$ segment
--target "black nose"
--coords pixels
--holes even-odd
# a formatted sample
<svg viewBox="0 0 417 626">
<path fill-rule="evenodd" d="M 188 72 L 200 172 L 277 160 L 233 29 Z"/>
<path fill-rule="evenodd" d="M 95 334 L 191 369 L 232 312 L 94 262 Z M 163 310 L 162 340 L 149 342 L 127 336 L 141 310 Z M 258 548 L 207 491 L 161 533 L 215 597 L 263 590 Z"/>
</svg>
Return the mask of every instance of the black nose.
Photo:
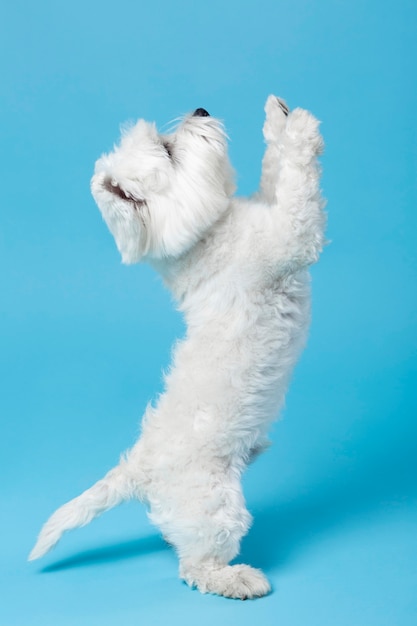
<svg viewBox="0 0 417 626">
<path fill-rule="evenodd" d="M 198 108 L 194 111 L 193 116 L 206 117 L 211 115 L 203 108 Z"/>
</svg>

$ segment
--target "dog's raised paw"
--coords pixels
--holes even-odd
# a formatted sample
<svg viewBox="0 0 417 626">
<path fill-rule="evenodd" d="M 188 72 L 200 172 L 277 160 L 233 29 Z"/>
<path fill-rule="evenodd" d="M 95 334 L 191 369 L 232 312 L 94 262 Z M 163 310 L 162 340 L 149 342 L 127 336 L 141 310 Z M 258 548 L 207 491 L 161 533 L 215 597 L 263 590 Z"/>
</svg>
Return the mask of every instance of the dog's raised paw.
<svg viewBox="0 0 417 626">
<path fill-rule="evenodd" d="M 267 117 L 274 114 L 274 111 L 281 110 L 286 116 L 289 114 L 290 110 L 285 100 L 281 98 L 274 95 L 270 95 L 267 99 L 265 106 L 265 110 Z"/>
<path fill-rule="evenodd" d="M 287 117 L 290 111 L 290 110 L 288 106 L 284 100 L 278 97 L 275 97 L 276 103 Z"/>
<path fill-rule="evenodd" d="M 300 108 L 295 108 L 292 112 L 288 119 L 286 130 L 287 135 L 291 138 L 292 142 L 303 146 L 302 156 L 304 157 L 309 154 L 318 155 L 322 153 L 323 149 L 323 140 L 320 134 L 319 129 L 320 122 L 309 112 Z"/>
<path fill-rule="evenodd" d="M 290 110 L 285 101 L 281 98 L 271 95 L 267 99 L 265 106 L 266 119 L 263 130 L 266 141 L 277 141 L 286 125 L 287 118 Z"/>
<path fill-rule="evenodd" d="M 267 595 L 271 590 L 270 583 L 261 570 L 253 568 L 247 565 L 241 564 L 232 566 L 191 568 L 189 570 L 181 572 L 181 577 L 191 586 L 197 587 L 200 592 L 205 593 L 210 593 L 230 598 L 245 600 Z"/>
</svg>

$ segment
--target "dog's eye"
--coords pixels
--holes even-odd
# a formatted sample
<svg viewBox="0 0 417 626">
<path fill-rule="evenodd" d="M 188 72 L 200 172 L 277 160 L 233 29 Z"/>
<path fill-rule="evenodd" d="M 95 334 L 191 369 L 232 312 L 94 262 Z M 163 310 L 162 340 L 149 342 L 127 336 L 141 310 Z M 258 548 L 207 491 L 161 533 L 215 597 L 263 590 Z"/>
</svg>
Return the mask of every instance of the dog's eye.
<svg viewBox="0 0 417 626">
<path fill-rule="evenodd" d="M 164 141 L 163 146 L 166 152 L 170 159 L 172 158 L 172 149 L 169 143 Z"/>
</svg>

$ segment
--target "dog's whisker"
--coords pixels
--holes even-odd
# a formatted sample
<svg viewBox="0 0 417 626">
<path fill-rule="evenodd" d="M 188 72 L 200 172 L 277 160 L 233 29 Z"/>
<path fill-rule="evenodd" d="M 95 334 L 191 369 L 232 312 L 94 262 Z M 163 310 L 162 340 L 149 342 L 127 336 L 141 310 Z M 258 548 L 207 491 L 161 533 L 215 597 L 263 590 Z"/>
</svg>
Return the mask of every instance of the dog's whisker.
<svg viewBox="0 0 417 626">
<path fill-rule="evenodd" d="M 180 122 L 181 124 L 182 118 L 178 117 L 164 124 L 161 129 L 163 133 L 172 133 L 177 127 Z"/>
<path fill-rule="evenodd" d="M 172 120 L 166 127 L 166 131 L 165 129 L 166 134 L 174 134 L 182 120 L 183 119 L 179 118 L 175 120 Z"/>
</svg>

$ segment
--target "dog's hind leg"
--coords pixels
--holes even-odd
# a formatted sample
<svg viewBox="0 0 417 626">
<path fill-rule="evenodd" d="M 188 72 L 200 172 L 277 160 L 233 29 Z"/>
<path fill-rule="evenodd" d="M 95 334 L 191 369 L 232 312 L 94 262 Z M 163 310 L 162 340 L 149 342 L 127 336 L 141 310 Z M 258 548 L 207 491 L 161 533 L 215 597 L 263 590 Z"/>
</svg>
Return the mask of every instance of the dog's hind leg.
<svg viewBox="0 0 417 626">
<path fill-rule="evenodd" d="M 190 587 L 197 587 L 201 593 L 211 593 L 231 598 L 246 599 L 266 595 L 270 590 L 270 583 L 261 571 L 244 564 L 229 565 L 230 561 L 238 554 L 241 540 L 248 530 L 251 523 L 251 517 L 246 509 L 239 481 L 236 477 L 229 478 L 223 474 L 218 476 L 211 475 L 199 484 L 189 482 L 180 500 L 170 501 L 165 513 L 160 508 L 156 516 L 151 508 L 150 518 L 162 529 L 165 538 L 176 548 L 180 561 L 179 575 Z"/>
<path fill-rule="evenodd" d="M 271 590 L 270 583 L 262 571 L 244 564 L 227 565 L 216 559 L 207 559 L 198 563 L 188 563 L 185 561 L 181 561 L 180 566 L 180 577 L 192 587 L 196 587 L 201 593 L 211 593 L 230 598 L 245 600 L 263 596 L 268 594 Z"/>
<path fill-rule="evenodd" d="M 65 532 L 87 524 L 99 515 L 133 496 L 132 482 L 126 470 L 126 463 L 123 459 L 120 464 L 106 474 L 106 476 L 80 495 L 56 510 L 42 528 L 36 543 L 29 556 L 29 560 L 34 560 L 41 557 L 54 547 Z"/>
<path fill-rule="evenodd" d="M 237 555 L 241 538 L 247 531 L 251 518 L 249 514 L 244 507 L 231 509 L 227 508 L 219 511 L 212 519 L 201 519 L 195 536 L 186 538 L 188 541 L 181 546 L 182 557 L 180 559 L 180 577 L 192 587 L 197 587 L 201 593 L 211 593 L 231 598 L 246 599 L 263 596 L 269 593 L 271 588 L 268 580 L 260 570 L 245 564 L 239 564 L 229 565 L 230 560 Z"/>
</svg>

